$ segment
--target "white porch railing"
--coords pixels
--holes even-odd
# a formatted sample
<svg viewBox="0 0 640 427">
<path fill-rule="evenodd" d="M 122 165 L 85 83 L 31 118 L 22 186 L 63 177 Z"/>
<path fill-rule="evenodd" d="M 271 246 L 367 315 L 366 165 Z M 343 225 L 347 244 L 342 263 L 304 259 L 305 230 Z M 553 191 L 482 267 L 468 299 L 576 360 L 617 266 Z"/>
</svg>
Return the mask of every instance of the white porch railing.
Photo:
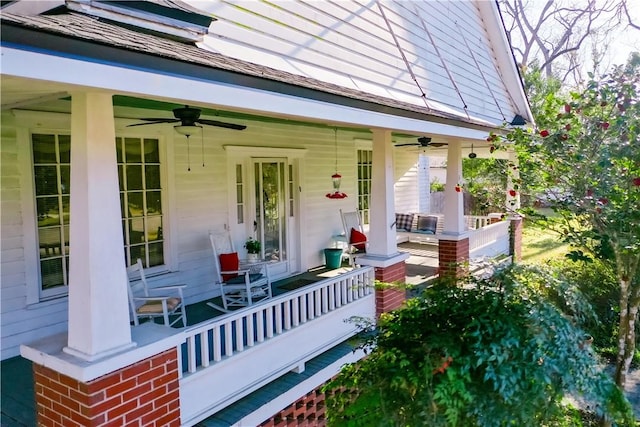
<svg viewBox="0 0 640 427">
<path fill-rule="evenodd" d="M 478 229 L 470 231 L 469 242 L 469 246 L 470 258 L 485 257 L 493 257 L 502 254 L 509 254 L 509 231 L 510 221 L 501 221 L 493 224 L 486 225 Z"/>
<path fill-rule="evenodd" d="M 479 229 L 487 226 L 491 224 L 491 217 L 487 216 L 465 215 L 464 218 L 468 229 Z"/>
<path fill-rule="evenodd" d="M 195 423 L 216 412 L 291 370 L 303 372 L 305 362 L 357 333 L 356 325 L 345 321 L 354 316 L 375 317 L 374 272 L 372 267 L 357 269 L 335 277 L 325 279 L 312 285 L 211 320 L 205 323 L 186 329 L 184 343 L 178 347 L 180 374 L 181 417 L 185 425 Z"/>
</svg>

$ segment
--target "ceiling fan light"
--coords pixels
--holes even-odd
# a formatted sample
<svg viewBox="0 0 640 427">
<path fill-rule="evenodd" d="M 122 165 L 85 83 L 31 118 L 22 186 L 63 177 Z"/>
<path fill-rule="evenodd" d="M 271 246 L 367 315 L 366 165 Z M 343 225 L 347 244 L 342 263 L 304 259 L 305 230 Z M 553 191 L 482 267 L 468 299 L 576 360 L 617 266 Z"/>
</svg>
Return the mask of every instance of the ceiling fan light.
<svg viewBox="0 0 640 427">
<path fill-rule="evenodd" d="M 188 137 L 200 131 L 202 128 L 201 126 L 193 125 L 177 125 L 175 126 L 174 127 L 175 131 L 184 136 Z"/>
</svg>

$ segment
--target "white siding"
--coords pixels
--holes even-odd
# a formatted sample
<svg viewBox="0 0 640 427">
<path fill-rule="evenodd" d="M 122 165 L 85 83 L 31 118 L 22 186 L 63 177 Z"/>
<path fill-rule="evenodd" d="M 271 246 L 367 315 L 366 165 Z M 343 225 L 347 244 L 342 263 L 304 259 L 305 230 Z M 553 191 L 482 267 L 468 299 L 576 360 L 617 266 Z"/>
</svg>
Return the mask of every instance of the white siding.
<svg viewBox="0 0 640 427">
<path fill-rule="evenodd" d="M 24 253 L 25 249 L 22 204 L 22 185 L 29 182 L 21 174 L 20 166 L 23 160 L 21 156 L 26 152 L 25 147 L 18 147 L 13 116 L 8 112 L 2 112 L 2 134 L 0 148 L 0 176 L 1 180 L 0 199 L 1 203 L 0 288 L 1 302 L 0 306 L 1 342 L 1 359 L 18 355 L 20 344 L 63 331 L 67 329 L 67 298 L 36 304 L 27 305 L 27 287 L 37 285 L 28 282 Z M 26 211 L 25 215 L 34 215 Z"/>
<path fill-rule="evenodd" d="M 266 2 L 241 0 L 233 2 L 193 2 L 193 6 L 203 8 L 216 18 L 203 45 L 207 49 L 259 64 L 424 107 L 421 90 L 426 94 L 430 108 L 466 118 L 468 113 L 471 117 L 498 125 L 516 114 L 514 104 L 500 75 L 499 66 L 477 4 L 471 1 L 394 1 L 368 2 L 363 0 L 287 1 Z"/>
<path fill-rule="evenodd" d="M 415 149 L 397 148 L 394 151 L 394 159 L 395 181 L 394 188 L 395 202 L 395 209 L 397 213 L 418 212 L 420 204 L 418 162 L 418 153 Z"/>
</svg>

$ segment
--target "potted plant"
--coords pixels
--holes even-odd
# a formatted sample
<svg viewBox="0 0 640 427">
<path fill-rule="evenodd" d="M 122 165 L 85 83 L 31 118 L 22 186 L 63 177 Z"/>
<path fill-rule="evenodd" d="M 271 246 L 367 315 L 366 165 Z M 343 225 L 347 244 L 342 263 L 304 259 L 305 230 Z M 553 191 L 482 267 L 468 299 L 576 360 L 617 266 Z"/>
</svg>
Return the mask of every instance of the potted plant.
<svg viewBox="0 0 640 427">
<path fill-rule="evenodd" d="M 250 237 L 249 237 L 247 241 L 245 242 L 244 246 L 247 250 L 248 254 L 248 262 L 254 262 L 258 260 L 261 249 L 261 242 Z"/>
</svg>

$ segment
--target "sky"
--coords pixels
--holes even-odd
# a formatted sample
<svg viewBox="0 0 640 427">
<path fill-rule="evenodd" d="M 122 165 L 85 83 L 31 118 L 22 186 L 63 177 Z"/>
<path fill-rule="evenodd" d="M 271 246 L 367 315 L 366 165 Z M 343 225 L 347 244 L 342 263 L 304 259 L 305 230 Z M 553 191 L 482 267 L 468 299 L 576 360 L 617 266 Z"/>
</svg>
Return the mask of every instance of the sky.
<svg viewBox="0 0 640 427">
<path fill-rule="evenodd" d="M 621 64 L 626 62 L 630 53 L 634 51 L 640 52 L 640 30 L 635 30 L 630 28 L 626 28 L 618 31 L 611 45 L 611 64 Z M 633 20 L 638 25 L 640 25 L 640 0 L 628 0 L 628 7 Z"/>
</svg>

